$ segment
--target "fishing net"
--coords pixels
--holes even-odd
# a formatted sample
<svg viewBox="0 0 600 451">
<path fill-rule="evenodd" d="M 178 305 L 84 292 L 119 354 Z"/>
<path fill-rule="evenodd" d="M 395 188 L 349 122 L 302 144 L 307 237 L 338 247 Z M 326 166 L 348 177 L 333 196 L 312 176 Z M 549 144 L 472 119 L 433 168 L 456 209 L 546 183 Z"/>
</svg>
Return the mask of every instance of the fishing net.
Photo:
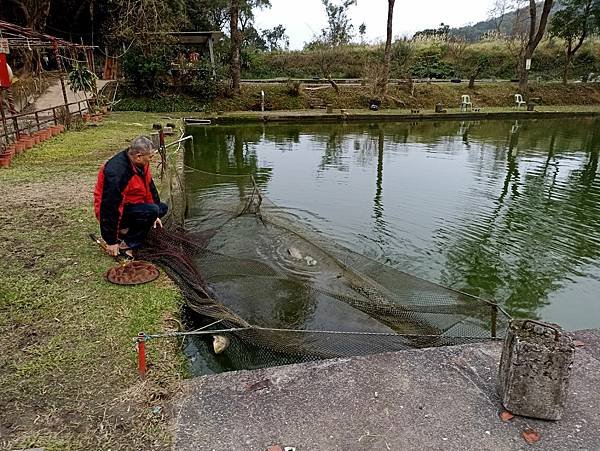
<svg viewBox="0 0 600 451">
<path fill-rule="evenodd" d="M 157 267 L 151 263 L 146 261 L 136 261 L 124 262 L 118 266 L 112 267 L 106 272 L 106 278 L 109 282 L 120 285 L 136 285 L 150 282 L 156 279 L 160 274 L 160 273 Z"/>
<path fill-rule="evenodd" d="M 420 279 L 345 248 L 303 223 L 293 211 L 276 205 L 262 194 L 260 174 L 240 176 L 211 174 L 195 170 L 193 199 L 187 205 L 191 213 L 183 228 L 173 216 L 164 229 L 152 230 L 146 246 L 136 257 L 162 265 L 181 289 L 192 317 L 202 319 L 195 324 L 218 323 L 210 327 L 231 339 L 229 348 L 220 356 L 210 356 L 210 337 L 198 339 L 197 346 L 203 348 L 208 359 L 219 359 L 218 367 L 228 369 L 253 368 L 326 358 L 362 355 L 415 348 L 463 344 L 503 338 L 509 317 L 494 303 Z M 176 181 L 178 185 L 182 184 L 181 167 Z M 169 197 L 177 191 L 170 182 Z"/>
</svg>

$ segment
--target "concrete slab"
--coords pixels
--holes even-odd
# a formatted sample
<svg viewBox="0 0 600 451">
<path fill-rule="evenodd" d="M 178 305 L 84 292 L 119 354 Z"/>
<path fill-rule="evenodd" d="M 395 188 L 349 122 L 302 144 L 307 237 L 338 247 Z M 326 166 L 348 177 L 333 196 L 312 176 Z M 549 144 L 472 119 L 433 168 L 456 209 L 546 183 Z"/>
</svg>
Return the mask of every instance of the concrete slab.
<svg viewBox="0 0 600 451">
<path fill-rule="evenodd" d="M 271 445 L 292 446 L 298 451 L 333 450 L 516 450 L 533 448 L 551 450 L 600 449 L 600 361 L 597 353 L 600 349 L 600 332 L 585 331 L 576 336 L 585 344 L 578 347 L 565 415 L 558 423 L 517 417 L 506 423 L 498 419 L 502 409 L 496 389 L 501 343 L 493 343 L 401 352 L 286 366 L 254 371 L 241 371 L 197 378 L 186 383 L 177 420 L 175 450 L 265 450 Z M 527 428 L 535 429 L 542 436 L 539 442 L 529 445 L 520 434 Z"/>
</svg>

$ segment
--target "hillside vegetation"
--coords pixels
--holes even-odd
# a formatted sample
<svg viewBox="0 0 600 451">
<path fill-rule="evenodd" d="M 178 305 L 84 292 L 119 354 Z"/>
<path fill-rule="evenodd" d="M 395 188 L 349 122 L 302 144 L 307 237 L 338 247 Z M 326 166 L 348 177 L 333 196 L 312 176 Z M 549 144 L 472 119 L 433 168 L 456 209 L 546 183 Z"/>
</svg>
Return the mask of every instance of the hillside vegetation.
<svg viewBox="0 0 600 451">
<path fill-rule="evenodd" d="M 434 78 L 469 77 L 466 58 L 476 59 L 481 57 L 488 61 L 478 78 L 514 79 L 517 60 L 516 49 L 512 50 L 505 40 L 484 40 L 458 48 L 452 43 L 433 40 L 423 41 L 397 41 L 393 46 L 391 76 L 400 78 L 409 75 L 418 78 Z M 248 52 L 243 55 L 243 66 L 242 77 L 247 78 L 274 78 L 278 77 L 303 78 L 321 77 L 330 75 L 335 78 L 362 78 L 368 74 L 370 65 L 381 60 L 383 53 L 383 46 L 370 46 L 350 45 L 324 50 L 309 50 L 282 52 Z M 543 80 L 556 80 L 560 78 L 564 64 L 564 43 L 558 39 L 545 39 L 537 49 L 533 59 L 531 75 L 534 80 L 539 77 Z M 600 72 L 600 39 L 595 39 L 586 43 L 574 58 L 572 76 L 578 79 L 587 74 Z"/>
</svg>

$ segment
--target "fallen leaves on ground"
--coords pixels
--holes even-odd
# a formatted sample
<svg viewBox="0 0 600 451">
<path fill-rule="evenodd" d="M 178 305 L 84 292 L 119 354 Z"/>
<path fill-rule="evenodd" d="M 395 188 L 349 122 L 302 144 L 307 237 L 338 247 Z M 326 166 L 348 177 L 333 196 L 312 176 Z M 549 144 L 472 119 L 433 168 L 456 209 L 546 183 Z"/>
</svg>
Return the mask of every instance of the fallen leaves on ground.
<svg viewBox="0 0 600 451">
<path fill-rule="evenodd" d="M 514 415 L 508 411 L 502 411 L 500 414 L 500 418 L 503 422 L 507 422 L 513 419 L 514 417 Z"/>
<path fill-rule="evenodd" d="M 530 428 L 523 430 L 522 435 L 523 437 L 527 443 L 532 444 L 537 442 L 541 439 L 540 433 L 535 430 L 531 428 Z"/>
<path fill-rule="evenodd" d="M 246 384 L 246 391 L 255 391 L 260 390 L 271 387 L 270 379 L 266 379 L 252 384 Z"/>
</svg>

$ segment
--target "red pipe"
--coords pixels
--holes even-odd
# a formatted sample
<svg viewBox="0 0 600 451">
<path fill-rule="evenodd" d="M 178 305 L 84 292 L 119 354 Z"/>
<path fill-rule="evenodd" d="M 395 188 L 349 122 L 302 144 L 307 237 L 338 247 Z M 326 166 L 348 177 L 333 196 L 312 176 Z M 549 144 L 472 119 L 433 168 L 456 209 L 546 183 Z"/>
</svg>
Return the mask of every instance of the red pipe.
<svg viewBox="0 0 600 451">
<path fill-rule="evenodd" d="M 146 374 L 146 357 L 145 340 L 146 342 L 145 334 L 141 331 L 138 335 L 137 343 L 138 359 L 138 367 L 139 373 L 141 378 L 144 378 Z"/>
</svg>

